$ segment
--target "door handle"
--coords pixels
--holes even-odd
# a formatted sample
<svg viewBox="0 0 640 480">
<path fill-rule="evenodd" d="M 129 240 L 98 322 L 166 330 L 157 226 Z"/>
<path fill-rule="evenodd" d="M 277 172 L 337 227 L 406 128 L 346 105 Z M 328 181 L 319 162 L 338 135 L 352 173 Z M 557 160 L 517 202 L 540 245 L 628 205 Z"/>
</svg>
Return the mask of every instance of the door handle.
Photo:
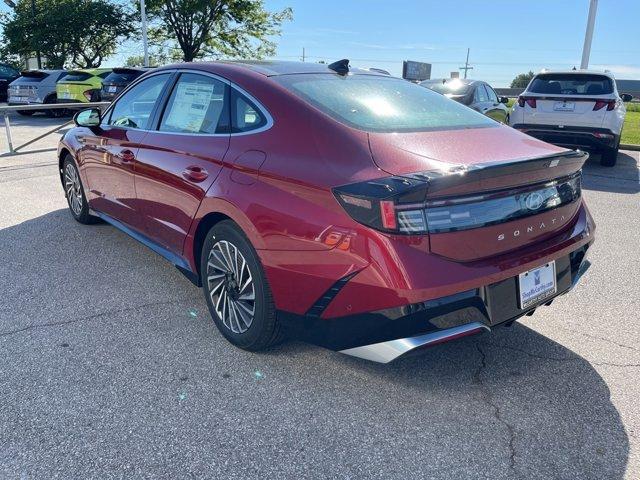
<svg viewBox="0 0 640 480">
<path fill-rule="evenodd" d="M 208 176 L 208 172 L 201 167 L 197 166 L 188 166 L 182 173 L 185 178 L 191 180 L 195 182 L 199 182 L 205 180 Z"/>
<path fill-rule="evenodd" d="M 116 155 L 122 162 L 123 163 L 131 163 L 131 162 L 135 161 L 135 157 L 134 153 L 130 150 L 126 149 L 121 151 L 118 155 Z"/>
</svg>

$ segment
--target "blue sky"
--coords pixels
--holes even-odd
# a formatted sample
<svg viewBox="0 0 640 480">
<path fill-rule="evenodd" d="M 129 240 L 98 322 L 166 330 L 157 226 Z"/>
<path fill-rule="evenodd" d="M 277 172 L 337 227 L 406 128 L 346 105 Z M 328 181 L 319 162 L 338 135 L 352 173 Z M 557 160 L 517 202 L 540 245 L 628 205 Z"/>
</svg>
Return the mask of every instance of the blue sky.
<svg viewBox="0 0 640 480">
<path fill-rule="evenodd" d="M 294 20 L 284 25 L 283 33 L 278 42 L 277 59 L 300 60 L 304 46 L 308 61 L 350 59 L 353 65 L 385 68 L 395 75 L 401 75 L 402 59 L 432 62 L 432 77 L 447 76 L 464 64 L 467 46 L 471 48 L 470 63 L 474 68 L 468 76 L 489 81 L 496 86 L 507 86 L 518 73 L 545 68 L 569 68 L 580 63 L 588 10 L 589 0 L 489 0 L 430 1 L 426 0 L 265 0 L 268 10 L 277 10 L 290 6 L 294 11 Z M 590 64 L 592 68 L 609 69 L 619 78 L 640 79 L 640 38 L 638 22 L 640 15 L 640 0 L 600 0 L 598 10 Z M 140 42 L 128 42 L 120 47 L 119 54 L 106 61 L 104 66 L 116 66 L 130 55 L 140 54 Z M 0 10 L 7 8 L 0 2 Z"/>
<path fill-rule="evenodd" d="M 284 27 L 278 50 L 278 58 L 297 59 L 301 57 L 303 46 L 310 61 L 350 58 L 355 65 L 382 67 L 399 76 L 403 59 L 432 62 L 432 77 L 447 76 L 464 64 L 467 46 L 471 48 L 470 63 L 475 67 L 468 76 L 486 80 L 498 86 L 508 86 L 515 75 L 530 69 L 579 67 L 590 0 L 510 0 L 473 1 L 381 0 L 266 0 L 268 9 L 280 9 L 290 5 L 294 11 L 294 20 Z M 638 22 L 640 15 L 640 0 L 599 0 L 590 66 L 594 68 L 609 69 L 619 78 L 640 79 L 640 37 Z"/>
</svg>

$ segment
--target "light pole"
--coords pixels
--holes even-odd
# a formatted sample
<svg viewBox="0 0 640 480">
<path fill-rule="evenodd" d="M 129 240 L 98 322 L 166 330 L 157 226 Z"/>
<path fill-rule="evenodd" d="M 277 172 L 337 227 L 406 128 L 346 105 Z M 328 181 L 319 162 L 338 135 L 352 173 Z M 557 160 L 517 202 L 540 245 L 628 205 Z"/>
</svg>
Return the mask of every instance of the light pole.
<svg viewBox="0 0 640 480">
<path fill-rule="evenodd" d="M 35 24 L 36 16 L 36 9 L 35 0 L 31 0 L 31 9 L 33 21 Z M 40 50 L 36 48 L 36 54 L 38 69 L 42 69 L 41 55 Z M 12 0 L 4 0 L 4 3 L 11 8 L 15 9 L 16 5 L 16 3 Z M 34 29 L 35 31 L 35 26 Z"/>
<path fill-rule="evenodd" d="M 142 27 L 142 33 L 144 56 L 144 67 L 149 67 L 148 43 L 147 34 L 147 24 L 146 11 L 145 0 L 140 0 L 141 19 Z"/>
<path fill-rule="evenodd" d="M 592 41 L 596 15 L 598 0 L 590 0 L 590 5 L 589 10 L 588 19 L 583 48 L 581 64 L 581 69 L 587 69 L 588 67 L 591 47 Z"/>
</svg>

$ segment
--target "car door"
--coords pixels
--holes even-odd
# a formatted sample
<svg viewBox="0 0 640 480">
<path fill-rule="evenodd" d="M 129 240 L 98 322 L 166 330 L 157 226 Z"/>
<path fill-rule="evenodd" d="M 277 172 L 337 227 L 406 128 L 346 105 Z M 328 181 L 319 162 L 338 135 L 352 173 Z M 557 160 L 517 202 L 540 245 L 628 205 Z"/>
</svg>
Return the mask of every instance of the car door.
<svg viewBox="0 0 640 480">
<path fill-rule="evenodd" d="M 146 133 L 158 100 L 164 87 L 172 75 L 171 71 L 154 75 L 143 80 L 123 95 L 106 114 L 99 127 L 91 131 L 87 129 L 77 137 L 83 145 L 79 152 L 79 161 L 83 166 L 87 188 L 87 199 L 91 208 L 138 230 L 143 230 L 144 223 L 138 207 L 135 186 L 135 164 L 139 145 Z"/>
<path fill-rule="evenodd" d="M 500 103 L 499 99 L 496 93 L 490 85 L 484 84 L 487 94 L 488 100 L 487 107 L 488 109 L 485 113 L 486 115 L 495 120 L 505 124 L 508 110 L 504 104 Z"/>
<path fill-rule="evenodd" d="M 178 255 L 182 253 L 183 244 L 199 205 L 222 168 L 224 158 L 229 146 L 230 128 L 229 99 L 229 84 L 224 80 L 208 73 L 185 71 L 175 80 L 163 109 L 157 115 L 156 128 L 146 135 L 138 154 L 136 177 L 137 197 L 144 212 L 146 234 L 161 246 Z"/>
</svg>

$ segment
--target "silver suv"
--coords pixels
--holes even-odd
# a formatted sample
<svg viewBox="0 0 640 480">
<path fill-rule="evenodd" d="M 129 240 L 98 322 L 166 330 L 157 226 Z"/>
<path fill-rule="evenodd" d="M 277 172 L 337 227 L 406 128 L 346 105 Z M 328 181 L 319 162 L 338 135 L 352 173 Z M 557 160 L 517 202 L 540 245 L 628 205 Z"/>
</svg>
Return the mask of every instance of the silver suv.
<svg viewBox="0 0 640 480">
<path fill-rule="evenodd" d="M 56 82 L 66 76 L 67 72 L 63 70 L 33 70 L 22 72 L 22 76 L 15 80 L 9 85 L 8 94 L 8 105 L 26 105 L 49 104 L 57 102 L 56 91 Z M 62 110 L 47 110 L 47 115 L 56 116 L 63 114 Z M 19 114 L 27 116 L 36 112 L 30 109 L 29 111 L 18 111 Z"/>
</svg>

